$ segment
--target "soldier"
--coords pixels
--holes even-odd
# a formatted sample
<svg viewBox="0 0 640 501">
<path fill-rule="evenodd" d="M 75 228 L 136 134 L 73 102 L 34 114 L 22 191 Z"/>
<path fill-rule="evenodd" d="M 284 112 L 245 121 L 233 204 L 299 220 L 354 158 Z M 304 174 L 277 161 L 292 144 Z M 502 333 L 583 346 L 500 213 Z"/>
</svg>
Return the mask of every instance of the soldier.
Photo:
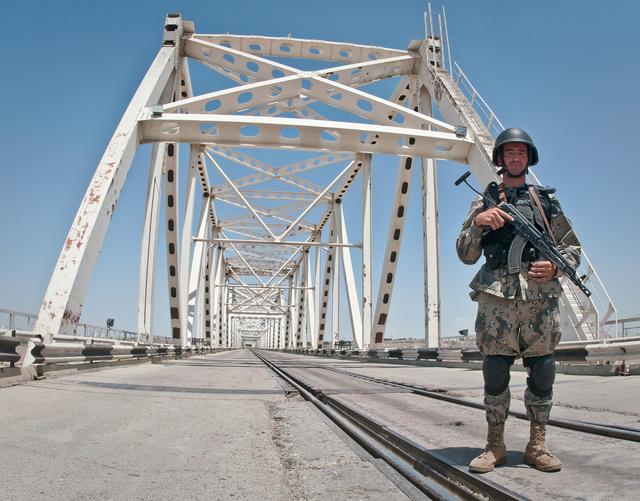
<svg viewBox="0 0 640 501">
<path fill-rule="evenodd" d="M 488 433 L 486 449 L 470 463 L 469 471 L 481 473 L 493 470 L 495 466 L 506 463 L 506 448 L 504 442 L 504 427 L 510 404 L 510 366 L 521 356 L 528 373 L 524 401 L 530 423 L 530 439 L 524 454 L 525 463 L 545 472 L 560 471 L 562 462 L 548 450 L 545 441 L 545 430 L 552 405 L 552 391 L 555 374 L 554 349 L 560 340 L 559 319 L 559 297 L 562 291 L 555 265 L 550 261 L 538 259 L 537 252 L 533 247 L 514 236 L 508 224 L 512 217 L 478 197 L 472 203 L 456 243 L 458 256 L 466 264 L 474 264 L 484 251 L 486 261 L 470 284 L 472 300 L 479 304 L 475 327 L 477 347 L 483 355 L 484 398 Z M 502 175 L 502 183 L 496 189 L 484 193 L 498 204 L 507 200 L 541 230 L 549 233 L 555 241 L 561 254 L 575 267 L 579 264 L 580 245 L 556 198 L 552 195 L 556 190 L 526 184 L 527 169 L 538 162 L 538 152 L 530 136 L 522 129 L 510 128 L 498 135 L 493 151 L 492 159 Z M 512 260 L 507 260 L 510 252 L 523 252 L 515 267 Z"/>
</svg>

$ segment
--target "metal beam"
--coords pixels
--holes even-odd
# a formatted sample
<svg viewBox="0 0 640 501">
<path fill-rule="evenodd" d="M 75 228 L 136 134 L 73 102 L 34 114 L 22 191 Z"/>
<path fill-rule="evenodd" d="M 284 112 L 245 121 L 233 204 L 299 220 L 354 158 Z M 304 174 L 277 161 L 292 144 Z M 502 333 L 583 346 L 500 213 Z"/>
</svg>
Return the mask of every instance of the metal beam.
<svg viewBox="0 0 640 501">
<path fill-rule="evenodd" d="M 425 341 L 427 347 L 439 347 L 441 331 L 440 318 L 440 281 L 439 258 L 439 231 L 437 185 L 436 172 L 436 160 L 428 158 L 421 158 L 422 204 L 423 242 L 424 264 L 424 294 L 425 316 Z M 431 98 L 426 89 L 420 88 L 419 105 L 423 113 L 431 113 L 432 104 Z"/>
<path fill-rule="evenodd" d="M 273 117 L 256 117 L 233 115 L 204 115 L 164 114 L 156 117 L 150 109 L 141 116 L 142 142 L 163 141 L 174 141 L 201 144 L 239 145 L 245 147 L 314 149 L 321 150 L 412 155 L 450 160 L 466 163 L 473 142 L 449 132 L 437 132 L 408 128 L 333 121 L 307 120 Z M 373 136 L 376 141 L 367 141 L 368 136 Z"/>
<path fill-rule="evenodd" d="M 52 342 L 54 335 L 73 335 L 80 318 L 88 284 L 119 197 L 139 142 L 141 124 L 137 121 L 142 109 L 158 103 L 167 85 L 172 85 L 176 67 L 176 55 L 179 48 L 177 39 L 176 46 L 163 46 L 155 58 L 132 99 L 114 133 L 98 165 L 66 238 L 43 299 L 34 331 L 44 336 L 45 342 Z M 176 18 L 179 27 L 176 32 L 179 36 L 182 31 L 181 18 Z"/>
<path fill-rule="evenodd" d="M 371 347 L 379 346 L 383 343 L 392 296 L 400 250 L 409 195 L 414 161 L 413 157 L 400 158 L 398 169 L 398 173 L 396 185 L 396 193 L 393 206 L 382 270 L 377 298 L 372 335 Z"/>
</svg>

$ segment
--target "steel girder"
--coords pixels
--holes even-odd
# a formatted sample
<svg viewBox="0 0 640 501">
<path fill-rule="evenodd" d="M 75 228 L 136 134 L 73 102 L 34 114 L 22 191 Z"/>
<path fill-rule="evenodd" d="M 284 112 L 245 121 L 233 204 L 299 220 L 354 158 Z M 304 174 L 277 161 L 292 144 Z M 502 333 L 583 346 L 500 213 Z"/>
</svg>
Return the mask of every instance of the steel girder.
<svg viewBox="0 0 640 501">
<path fill-rule="evenodd" d="M 53 334 L 72 334 L 80 317 L 86 288 L 131 161 L 139 144 L 152 141 L 141 259 L 138 329 L 144 340 L 152 339 L 152 298 L 156 282 L 153 275 L 160 206 L 164 199 L 169 302 L 172 336 L 187 345 L 194 336 L 210 339 L 211 344 L 224 347 L 239 341 L 238 315 L 253 308 L 258 316 L 271 319 L 269 308 L 277 308 L 277 320 L 266 325 L 266 347 L 322 347 L 331 304 L 331 342 L 333 347 L 340 337 L 340 276 L 344 278 L 353 341 L 360 349 L 375 341 L 382 316 L 388 313 L 393 282 L 385 280 L 398 263 L 400 239 L 395 237 L 406 207 L 408 171 L 415 158 L 423 158 L 425 245 L 438 246 L 432 231 L 437 209 L 434 158 L 468 162 L 480 179 L 490 179 L 494 171 L 486 159 L 486 139 L 471 120 L 461 120 L 455 103 L 444 103 L 426 42 L 409 51 L 335 42 L 253 36 L 195 34 L 180 17 L 167 17 L 164 44 L 128 107 L 96 171 L 67 238 L 46 293 L 35 330 L 50 339 Z M 372 156 L 381 153 L 399 155 L 400 179 L 376 311 L 373 316 L 371 225 Z M 193 96 L 188 61 L 197 60 L 240 84 L 236 87 Z M 349 245 L 341 202 L 358 175 L 362 180 L 362 237 Z M 339 66 L 317 71 L 303 71 L 267 58 L 277 56 L 335 61 Z M 261 149 L 320 153 L 278 165 L 258 157 Z M 388 100 L 362 90 L 366 84 L 387 78 L 401 78 Z M 179 189 L 179 143 L 188 143 L 190 149 L 183 195 Z M 357 287 L 349 246 L 362 249 L 361 292 Z M 330 183 L 307 179 L 308 172 L 333 169 Z M 439 290 L 429 286 L 430 298 L 426 306 L 430 319 L 439 303 Z M 437 277 L 437 253 L 429 249 L 428 275 Z M 431 95 L 446 121 L 433 119 L 427 97 Z M 353 121 L 326 119 L 333 109 L 354 117 Z M 185 196 L 184 213 L 178 214 L 178 196 Z M 255 187 L 267 183 L 281 183 L 282 189 Z M 194 233 L 194 213 L 199 204 L 201 208 Z M 328 222 L 330 236 L 323 241 L 322 234 Z M 205 203 L 198 203 L 198 185 Z M 425 94 L 417 105 L 419 87 Z M 468 136 L 461 124 L 472 130 Z"/>
</svg>

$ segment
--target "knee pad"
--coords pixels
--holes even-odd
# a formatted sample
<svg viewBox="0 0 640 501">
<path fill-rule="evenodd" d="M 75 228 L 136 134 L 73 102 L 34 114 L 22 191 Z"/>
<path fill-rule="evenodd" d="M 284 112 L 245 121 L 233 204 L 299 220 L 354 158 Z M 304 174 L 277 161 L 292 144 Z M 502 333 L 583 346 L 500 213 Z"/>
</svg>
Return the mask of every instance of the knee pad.
<svg viewBox="0 0 640 501">
<path fill-rule="evenodd" d="M 536 395 L 540 397 L 547 397 L 551 395 L 555 378 L 556 369 L 555 368 L 555 362 L 551 354 L 538 357 L 529 357 L 524 359 L 524 365 L 529 368 L 530 374 L 527 380 L 528 388 Z"/>
<path fill-rule="evenodd" d="M 488 394 L 496 396 L 504 392 L 508 387 L 510 379 L 510 374 L 509 369 L 513 362 L 515 357 L 496 355 L 488 355 L 483 362 L 483 373 L 485 384 L 485 390 Z"/>
</svg>

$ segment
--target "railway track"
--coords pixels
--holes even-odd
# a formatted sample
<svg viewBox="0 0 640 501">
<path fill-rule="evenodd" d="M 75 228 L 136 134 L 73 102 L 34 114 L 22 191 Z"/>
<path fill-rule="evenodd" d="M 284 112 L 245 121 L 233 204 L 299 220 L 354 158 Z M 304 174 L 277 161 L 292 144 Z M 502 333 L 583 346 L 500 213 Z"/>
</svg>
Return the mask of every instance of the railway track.
<svg viewBox="0 0 640 501">
<path fill-rule="evenodd" d="M 455 404 L 484 410 L 483 404 L 458 397 L 448 395 L 441 390 L 435 390 L 424 387 L 391 381 L 386 379 L 373 377 L 316 364 L 314 368 L 320 369 L 380 384 L 409 390 L 414 394 Z M 550 418 L 548 425 L 568 429 L 585 433 L 635 442 L 640 442 L 640 429 L 636 428 L 558 418 Z M 528 421 L 526 413 L 510 410 L 509 415 Z"/>
<path fill-rule="evenodd" d="M 528 499 L 481 476 L 469 473 L 466 469 L 452 463 L 442 456 L 433 452 L 350 406 L 310 386 L 281 367 L 278 362 L 267 358 L 254 350 L 253 354 L 275 373 L 279 377 L 295 388 L 303 397 L 314 405 L 346 433 L 373 456 L 384 460 L 417 488 L 431 499 L 450 500 L 523 500 Z"/>
</svg>

